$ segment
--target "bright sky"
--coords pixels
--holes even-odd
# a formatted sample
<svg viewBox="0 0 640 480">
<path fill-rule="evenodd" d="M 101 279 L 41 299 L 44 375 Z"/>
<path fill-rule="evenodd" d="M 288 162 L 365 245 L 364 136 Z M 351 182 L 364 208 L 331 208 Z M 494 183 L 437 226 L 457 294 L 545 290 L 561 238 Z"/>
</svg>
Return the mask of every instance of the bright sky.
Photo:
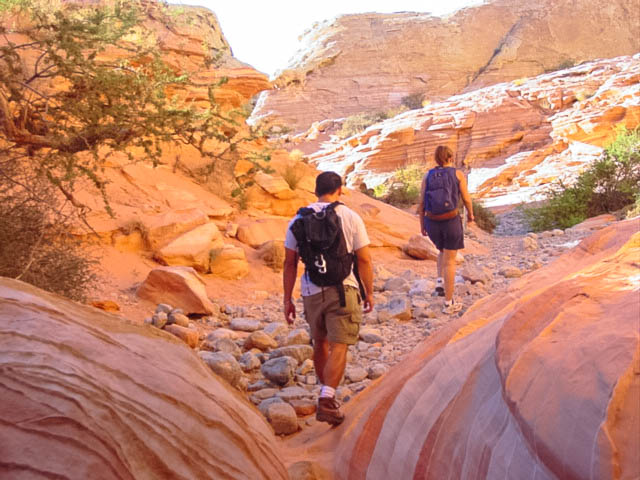
<svg viewBox="0 0 640 480">
<path fill-rule="evenodd" d="M 207 7 L 217 15 L 223 32 L 237 59 L 249 64 L 258 70 L 271 75 L 277 70 L 285 68 L 298 47 L 298 37 L 316 22 L 328 19 L 342 14 L 375 12 L 388 13 L 405 11 L 416 12 L 429 12 L 435 15 L 447 14 L 465 6 L 484 3 L 482 0 L 326 0 L 315 1 L 295 0 L 250 1 L 240 0 L 168 0 L 172 4 L 198 5 Z"/>
</svg>

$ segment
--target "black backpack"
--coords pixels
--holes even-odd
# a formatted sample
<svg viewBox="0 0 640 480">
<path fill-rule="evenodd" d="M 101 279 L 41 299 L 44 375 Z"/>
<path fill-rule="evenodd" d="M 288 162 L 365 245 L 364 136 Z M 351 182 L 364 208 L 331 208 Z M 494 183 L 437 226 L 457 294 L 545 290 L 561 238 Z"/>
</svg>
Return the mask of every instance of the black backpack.
<svg viewBox="0 0 640 480">
<path fill-rule="evenodd" d="M 336 214 L 335 209 L 342 202 L 333 202 L 319 212 L 307 207 L 298 210 L 299 217 L 292 223 L 291 230 L 297 241 L 299 254 L 305 266 L 305 270 L 310 279 L 314 284 L 322 287 L 329 286 L 337 286 L 340 297 L 341 306 L 345 306 L 344 288 L 343 282 L 351 273 L 355 255 L 348 252 L 340 217 Z"/>
</svg>

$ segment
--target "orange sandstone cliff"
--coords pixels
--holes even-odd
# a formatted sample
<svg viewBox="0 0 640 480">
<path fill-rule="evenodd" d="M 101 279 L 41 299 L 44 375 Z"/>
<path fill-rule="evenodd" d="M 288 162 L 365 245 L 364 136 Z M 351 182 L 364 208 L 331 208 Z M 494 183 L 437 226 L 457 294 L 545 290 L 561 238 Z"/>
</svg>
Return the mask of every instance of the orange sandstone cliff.
<svg viewBox="0 0 640 480">
<path fill-rule="evenodd" d="M 536 75 L 593 59 L 635 54 L 640 50 L 640 20 L 635 0 L 545 0 L 532 2 L 524 0 L 492 0 L 481 5 L 463 9 L 444 18 L 423 13 L 368 14 L 344 16 L 315 24 L 302 38 L 303 46 L 275 81 L 277 89 L 263 93 L 253 116 L 254 120 L 266 120 L 287 125 L 296 132 L 304 131 L 315 121 L 338 118 L 364 112 L 384 111 L 401 104 L 404 97 L 423 94 L 426 101 L 438 101 L 450 96 L 497 83 Z"/>
</svg>

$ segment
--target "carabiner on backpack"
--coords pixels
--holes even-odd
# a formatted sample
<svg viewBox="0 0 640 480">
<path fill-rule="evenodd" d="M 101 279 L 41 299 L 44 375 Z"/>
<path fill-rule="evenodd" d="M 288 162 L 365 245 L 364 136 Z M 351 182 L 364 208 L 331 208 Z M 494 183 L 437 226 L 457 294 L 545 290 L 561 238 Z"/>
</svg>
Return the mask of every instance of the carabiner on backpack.
<svg viewBox="0 0 640 480">
<path fill-rule="evenodd" d="M 316 259 L 314 263 L 314 266 L 318 268 L 318 272 L 322 274 L 326 274 L 327 272 L 327 267 L 326 262 L 323 255 L 321 253 L 318 258 L 317 256 Z"/>
</svg>

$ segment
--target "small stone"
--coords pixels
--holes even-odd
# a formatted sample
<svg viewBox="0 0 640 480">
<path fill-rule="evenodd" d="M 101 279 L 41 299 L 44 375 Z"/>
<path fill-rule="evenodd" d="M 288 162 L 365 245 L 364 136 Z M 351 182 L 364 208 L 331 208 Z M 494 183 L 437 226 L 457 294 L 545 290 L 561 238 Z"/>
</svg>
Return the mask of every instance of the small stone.
<svg viewBox="0 0 640 480">
<path fill-rule="evenodd" d="M 264 400 L 270 398 L 275 397 L 278 392 L 278 389 L 274 388 L 266 388 L 257 391 L 252 394 L 251 397 L 256 397 L 254 398 L 259 399 L 259 403 Z"/>
<path fill-rule="evenodd" d="M 272 351 L 269 358 L 272 359 L 284 356 L 293 357 L 297 362 L 297 364 L 301 364 L 303 362 L 307 359 L 311 359 L 313 355 L 313 348 L 309 345 L 290 345 L 278 348 Z"/>
<path fill-rule="evenodd" d="M 287 402 L 291 400 L 307 398 L 314 397 L 309 391 L 304 388 L 297 386 L 290 386 L 292 387 L 287 387 L 276 393 L 276 396 Z"/>
<path fill-rule="evenodd" d="M 247 390 L 250 392 L 254 392 L 262 389 L 269 388 L 274 388 L 278 386 L 269 381 L 265 379 L 260 379 L 255 382 L 249 385 Z"/>
<path fill-rule="evenodd" d="M 378 363 L 371 366 L 368 370 L 368 378 L 373 380 L 378 378 L 385 374 L 388 370 L 388 367 L 387 367 L 383 364 Z"/>
<path fill-rule="evenodd" d="M 213 352 L 199 351 L 199 356 L 211 369 L 215 373 L 225 380 L 233 386 L 236 386 L 242 375 L 241 367 L 236 360 L 231 354 L 222 352 Z"/>
<path fill-rule="evenodd" d="M 382 343 L 384 340 L 379 330 L 369 327 L 364 327 L 360 329 L 359 338 L 364 342 L 368 344 L 378 343 Z"/>
<path fill-rule="evenodd" d="M 199 338 L 198 332 L 178 325 L 166 325 L 164 330 L 183 340 L 190 348 L 196 348 L 198 344 Z"/>
<path fill-rule="evenodd" d="M 530 237 L 524 237 L 522 240 L 523 248 L 526 250 L 531 251 L 536 250 L 540 247 L 539 246 L 537 242 L 535 238 Z"/>
<path fill-rule="evenodd" d="M 159 304 L 158 304 L 156 308 L 155 313 L 164 313 L 168 315 L 173 309 L 173 307 L 167 304 L 161 303 Z"/>
<path fill-rule="evenodd" d="M 311 340 L 309 332 L 305 328 L 300 328 L 289 332 L 284 342 L 285 345 L 309 345 Z"/>
<path fill-rule="evenodd" d="M 315 399 L 311 398 L 303 398 L 301 399 L 293 399 L 288 402 L 294 409 L 297 416 L 306 416 L 315 413 L 317 407 L 317 403 Z"/>
<path fill-rule="evenodd" d="M 411 304 L 409 300 L 405 297 L 395 297 L 389 302 L 388 309 L 391 316 L 393 318 L 400 321 L 409 321 L 412 317 Z"/>
<path fill-rule="evenodd" d="M 239 357 L 238 361 L 241 367 L 244 372 L 249 372 L 254 370 L 260 368 L 261 364 L 260 360 L 254 353 L 250 352 L 245 352 Z"/>
<path fill-rule="evenodd" d="M 164 328 L 167 323 L 168 319 L 167 314 L 164 312 L 158 312 L 160 313 L 155 313 L 152 317 L 152 325 L 156 327 L 161 329 Z"/>
<path fill-rule="evenodd" d="M 368 374 L 367 370 L 361 367 L 357 366 L 348 366 L 345 371 L 345 377 L 348 381 L 352 383 L 361 381 L 367 378 Z"/>
<path fill-rule="evenodd" d="M 524 274 L 523 273 L 518 267 L 512 266 L 505 266 L 500 272 L 500 274 L 504 276 L 506 278 L 516 278 L 520 277 Z"/>
<path fill-rule="evenodd" d="M 307 375 L 305 378 L 305 383 L 308 385 L 316 385 L 317 383 L 317 377 L 314 375 Z"/>
<path fill-rule="evenodd" d="M 281 322 L 273 322 L 268 324 L 264 327 L 263 331 L 274 338 L 278 336 L 286 334 L 288 331 L 287 325 Z"/>
<path fill-rule="evenodd" d="M 230 354 L 235 358 L 240 358 L 242 351 L 234 341 L 228 338 L 219 338 L 210 343 L 213 348 L 213 351 L 222 352 Z M 207 339 L 206 342 L 210 342 Z"/>
<path fill-rule="evenodd" d="M 249 335 L 245 341 L 244 346 L 245 349 L 249 350 L 253 348 L 256 348 L 262 351 L 265 351 L 270 349 L 277 348 L 278 345 L 274 338 L 269 335 L 261 330 L 256 330 Z"/>
<path fill-rule="evenodd" d="M 564 230 L 560 229 L 553 229 L 552 232 L 553 236 L 561 236 L 565 235 L 565 234 Z"/>
<path fill-rule="evenodd" d="M 264 377 L 276 384 L 283 386 L 289 383 L 293 379 L 297 363 L 294 358 L 287 356 L 280 356 L 282 357 L 273 358 L 265 362 L 261 367 L 261 371 Z"/>
<path fill-rule="evenodd" d="M 299 427 L 298 425 L 296 412 L 292 406 L 286 403 L 278 403 L 276 402 L 268 406 L 266 416 L 268 420 L 273 428 L 276 435 L 288 435 L 297 432 Z"/>
<path fill-rule="evenodd" d="M 274 396 L 263 400 L 258 404 L 258 408 L 262 414 L 266 417 L 267 415 L 267 411 L 270 406 L 276 403 L 283 403 L 285 402 L 281 399 L 277 397 Z"/>
<path fill-rule="evenodd" d="M 209 333 L 206 337 L 206 340 L 210 341 L 214 341 L 220 338 L 225 338 L 234 339 L 238 336 L 237 332 L 224 328 L 219 328 Z"/>
<path fill-rule="evenodd" d="M 407 292 L 410 290 L 410 286 L 406 279 L 399 277 L 394 277 L 387 280 L 384 285 L 384 291 L 401 292 Z"/>
<path fill-rule="evenodd" d="M 260 329 L 260 321 L 255 319 L 238 317 L 240 318 L 233 318 L 230 323 L 230 329 L 238 331 L 252 332 Z"/>
<path fill-rule="evenodd" d="M 312 359 L 307 359 L 302 362 L 302 363 L 296 372 L 302 375 L 305 375 L 314 370 L 314 364 Z"/>
<path fill-rule="evenodd" d="M 168 316 L 168 323 L 171 324 L 175 324 L 184 327 L 188 327 L 189 325 L 189 318 L 185 315 L 181 313 L 176 313 L 172 311 Z"/>
</svg>

